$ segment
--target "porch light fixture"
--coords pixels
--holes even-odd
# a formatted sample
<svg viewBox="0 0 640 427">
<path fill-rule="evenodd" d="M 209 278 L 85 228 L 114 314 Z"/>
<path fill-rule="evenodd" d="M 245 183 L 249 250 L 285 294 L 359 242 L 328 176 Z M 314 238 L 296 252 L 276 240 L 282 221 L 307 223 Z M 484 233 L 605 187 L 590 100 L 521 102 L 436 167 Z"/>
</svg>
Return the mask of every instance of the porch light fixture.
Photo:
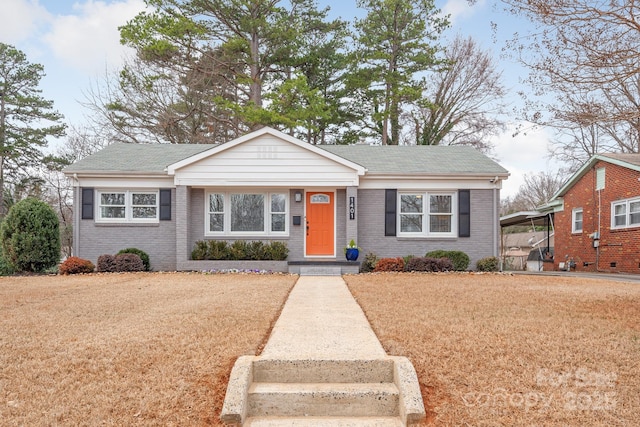
<svg viewBox="0 0 640 427">
<path fill-rule="evenodd" d="M 296 191 L 294 195 L 294 198 L 295 202 L 301 202 L 302 200 L 302 193 L 300 191 Z"/>
</svg>

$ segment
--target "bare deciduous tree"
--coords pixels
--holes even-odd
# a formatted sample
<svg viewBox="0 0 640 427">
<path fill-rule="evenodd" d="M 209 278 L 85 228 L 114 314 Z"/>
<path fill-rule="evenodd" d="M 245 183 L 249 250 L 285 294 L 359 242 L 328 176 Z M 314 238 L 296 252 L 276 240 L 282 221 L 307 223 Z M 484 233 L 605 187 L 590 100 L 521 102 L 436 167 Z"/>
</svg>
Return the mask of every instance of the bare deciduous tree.
<svg viewBox="0 0 640 427">
<path fill-rule="evenodd" d="M 530 101 L 526 108 L 526 118 L 539 124 L 559 129 L 556 154 L 561 155 L 561 160 L 575 163 L 576 159 L 585 160 L 596 152 L 638 152 L 640 135 L 640 62 L 637 55 L 640 50 L 640 3 L 633 0 L 594 2 L 590 0 L 569 0 L 557 2 L 542 0 L 502 0 L 513 14 L 524 16 L 535 24 L 538 32 L 531 34 L 516 34 L 505 50 L 513 53 L 519 61 L 532 71 L 527 81 L 533 89 L 533 95 L 542 101 Z"/>
<path fill-rule="evenodd" d="M 485 152 L 492 150 L 488 140 L 502 129 L 504 124 L 500 117 L 504 108 L 502 100 L 506 92 L 501 80 L 501 74 L 489 52 L 482 50 L 472 38 L 462 39 L 459 35 L 445 51 L 446 66 L 440 73 L 434 73 L 426 92 L 427 105 L 411 113 L 415 127 L 416 143 L 424 145 L 471 145 Z"/>
</svg>

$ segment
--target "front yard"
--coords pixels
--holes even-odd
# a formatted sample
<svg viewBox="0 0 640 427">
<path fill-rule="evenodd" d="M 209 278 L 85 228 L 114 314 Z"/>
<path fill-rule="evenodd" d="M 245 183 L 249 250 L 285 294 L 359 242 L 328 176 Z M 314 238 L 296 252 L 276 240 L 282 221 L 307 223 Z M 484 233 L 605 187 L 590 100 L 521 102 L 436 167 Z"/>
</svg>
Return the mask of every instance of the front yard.
<svg viewBox="0 0 640 427">
<path fill-rule="evenodd" d="M 377 335 L 388 353 L 409 356 L 417 370 L 429 416 L 427 425 L 448 426 L 458 425 L 489 426 L 623 426 L 636 425 L 640 416 L 640 284 L 572 278 L 483 274 L 382 274 L 378 275 L 344 276 L 352 292 L 365 311 Z"/>
<path fill-rule="evenodd" d="M 239 355 L 259 353 L 296 277 L 285 275 L 206 275 L 195 273 L 141 273 L 137 274 L 101 274 L 65 277 L 53 276 L 0 278 L 0 425 L 138 425 L 189 426 L 218 425 L 218 418 L 231 365 Z M 351 290 L 363 308 L 388 353 L 409 356 L 418 372 L 429 417 L 427 425 L 445 426 L 454 425 L 634 425 L 640 414 L 640 285 L 572 278 L 468 274 L 384 274 L 344 276 Z"/>
</svg>

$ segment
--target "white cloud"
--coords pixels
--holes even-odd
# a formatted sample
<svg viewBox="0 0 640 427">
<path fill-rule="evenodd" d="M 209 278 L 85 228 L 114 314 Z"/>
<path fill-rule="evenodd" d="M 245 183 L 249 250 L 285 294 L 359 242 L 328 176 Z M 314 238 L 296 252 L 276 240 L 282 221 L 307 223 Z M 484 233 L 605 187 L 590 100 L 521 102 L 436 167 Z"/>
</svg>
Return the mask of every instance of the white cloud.
<svg viewBox="0 0 640 427">
<path fill-rule="evenodd" d="M 453 27 L 459 20 L 467 19 L 483 7 L 486 1 L 487 0 L 479 0 L 470 2 L 469 0 L 448 0 L 441 9 L 445 15 L 450 15 L 450 21 Z"/>
<path fill-rule="evenodd" d="M 0 13 L 0 41 L 9 44 L 16 45 L 38 34 L 38 28 L 51 19 L 51 16 L 44 7 L 39 4 L 38 0 L 2 0 L 2 10 Z"/>
<path fill-rule="evenodd" d="M 531 128 L 526 132 L 521 132 L 513 136 L 519 125 L 515 123 L 508 126 L 506 130 L 494 140 L 494 151 L 498 157 L 498 161 L 510 174 L 509 178 L 502 185 L 501 198 L 515 195 L 524 181 L 524 174 L 534 174 L 545 171 L 554 171 L 558 169 L 558 165 L 548 157 L 550 141 L 548 134 L 541 128 Z M 527 123 L 520 123 L 526 128 L 532 126 Z"/>
<path fill-rule="evenodd" d="M 140 0 L 130 0 L 108 3 L 90 0 L 85 3 L 74 3 L 74 15 L 62 15 L 55 17 L 50 29 L 43 39 L 55 57 L 82 72 L 93 74 L 104 73 L 105 67 L 116 68 L 122 63 L 123 55 L 128 49 L 121 45 L 118 28 L 136 15 L 145 8 L 144 2 Z"/>
</svg>

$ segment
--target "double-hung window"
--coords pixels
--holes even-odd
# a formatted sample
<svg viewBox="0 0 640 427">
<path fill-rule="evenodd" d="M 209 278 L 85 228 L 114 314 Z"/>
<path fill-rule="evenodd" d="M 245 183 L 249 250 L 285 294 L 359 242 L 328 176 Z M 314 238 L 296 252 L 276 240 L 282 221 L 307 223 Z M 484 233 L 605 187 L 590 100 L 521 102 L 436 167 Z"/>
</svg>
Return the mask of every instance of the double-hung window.
<svg viewBox="0 0 640 427">
<path fill-rule="evenodd" d="M 158 191 L 140 191 L 130 190 L 124 191 L 120 190 L 114 191 L 107 191 L 98 191 L 97 206 L 98 215 L 96 221 L 99 222 L 158 222 Z"/>
<path fill-rule="evenodd" d="M 583 230 L 583 209 L 581 208 L 576 208 L 572 210 L 572 233 L 581 233 Z"/>
<path fill-rule="evenodd" d="M 205 234 L 211 235 L 287 235 L 288 197 L 286 193 L 273 192 L 257 193 L 231 192 L 208 192 L 205 217 Z"/>
<path fill-rule="evenodd" d="M 400 228 L 398 235 L 421 237 L 451 237 L 455 235 L 457 228 L 457 224 L 455 219 L 456 207 L 455 209 L 456 198 L 454 193 L 424 192 L 408 192 L 399 194 L 399 207 L 398 211 Z"/>
<path fill-rule="evenodd" d="M 640 226 L 640 198 L 635 199 L 631 199 L 613 202 L 611 210 L 611 228 L 619 228 L 636 227 Z"/>
</svg>

